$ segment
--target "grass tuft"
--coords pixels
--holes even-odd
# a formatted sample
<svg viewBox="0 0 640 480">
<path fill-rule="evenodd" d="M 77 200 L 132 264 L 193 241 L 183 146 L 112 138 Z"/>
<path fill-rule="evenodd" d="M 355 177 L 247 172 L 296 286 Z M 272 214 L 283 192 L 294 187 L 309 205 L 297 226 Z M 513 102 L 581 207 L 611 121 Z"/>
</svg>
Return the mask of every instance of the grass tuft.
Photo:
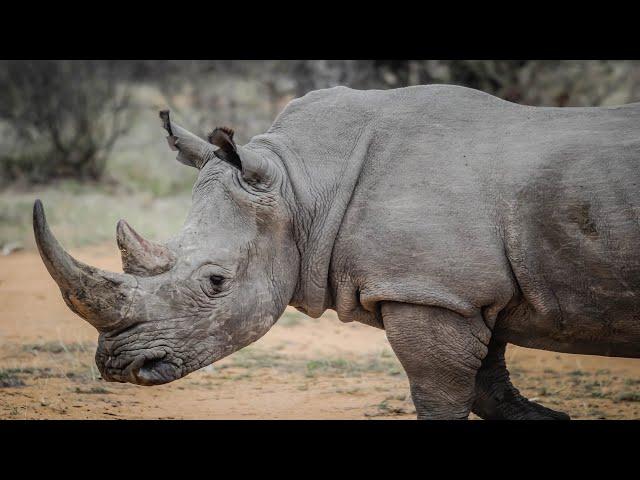
<svg viewBox="0 0 640 480">
<path fill-rule="evenodd" d="M 21 371 L 20 369 L 9 368 L 0 370 L 0 388 L 13 388 L 17 387 L 26 386 L 22 379 L 18 376 Z"/>
<path fill-rule="evenodd" d="M 97 387 L 92 387 L 87 389 L 83 389 L 79 387 L 75 387 L 75 393 L 82 394 L 108 394 L 112 393 L 111 391 L 103 387 L 95 386 Z"/>
<path fill-rule="evenodd" d="M 640 392 L 621 392 L 614 397 L 614 400 L 618 402 L 640 402 Z"/>
</svg>

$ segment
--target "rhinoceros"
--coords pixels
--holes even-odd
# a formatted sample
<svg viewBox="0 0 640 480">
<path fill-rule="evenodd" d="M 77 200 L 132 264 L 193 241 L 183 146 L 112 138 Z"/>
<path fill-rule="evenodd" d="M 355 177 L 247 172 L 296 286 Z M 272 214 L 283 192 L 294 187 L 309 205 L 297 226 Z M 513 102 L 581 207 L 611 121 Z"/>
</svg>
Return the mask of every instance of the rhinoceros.
<svg viewBox="0 0 640 480">
<path fill-rule="evenodd" d="M 124 274 L 108 272 L 81 263 L 63 250 L 47 226 L 41 201 L 34 204 L 34 231 L 40 254 L 69 308 L 99 330 L 96 362 L 104 380 L 154 386 L 174 381 L 258 340 L 273 326 L 289 304 L 313 318 L 332 308 L 343 322 L 359 322 L 385 330 L 389 343 L 405 369 L 418 419 L 467 419 L 471 411 L 485 419 L 569 419 L 568 415 L 548 409 L 523 397 L 510 381 L 504 358 L 506 344 L 560 352 L 636 358 L 640 356 L 640 103 L 604 108 L 550 108 L 518 105 L 470 88 L 433 84 L 382 91 L 338 87 L 314 91 L 287 104 L 266 133 L 255 136 L 244 146 L 236 145 L 231 128 L 215 128 L 205 141 L 171 121 L 168 110 L 159 113 L 178 161 L 200 170 L 192 192 L 192 204 L 182 231 L 163 245 L 143 239 L 122 219 L 116 227 Z"/>
</svg>

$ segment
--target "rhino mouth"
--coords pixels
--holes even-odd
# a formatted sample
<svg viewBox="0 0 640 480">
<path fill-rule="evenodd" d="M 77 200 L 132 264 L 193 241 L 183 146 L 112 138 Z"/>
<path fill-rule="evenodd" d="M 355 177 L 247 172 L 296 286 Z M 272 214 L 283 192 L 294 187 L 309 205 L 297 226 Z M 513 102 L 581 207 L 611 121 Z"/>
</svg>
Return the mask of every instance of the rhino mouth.
<svg viewBox="0 0 640 480">
<path fill-rule="evenodd" d="M 100 369 L 103 379 L 111 382 L 130 383 L 145 386 L 150 386 L 159 385 L 171 382 L 182 377 L 182 369 L 163 353 L 152 357 L 144 356 L 139 356 L 132 361 L 124 368 L 116 368 L 115 364 L 120 363 L 109 357 L 105 362 L 104 367 Z"/>
</svg>

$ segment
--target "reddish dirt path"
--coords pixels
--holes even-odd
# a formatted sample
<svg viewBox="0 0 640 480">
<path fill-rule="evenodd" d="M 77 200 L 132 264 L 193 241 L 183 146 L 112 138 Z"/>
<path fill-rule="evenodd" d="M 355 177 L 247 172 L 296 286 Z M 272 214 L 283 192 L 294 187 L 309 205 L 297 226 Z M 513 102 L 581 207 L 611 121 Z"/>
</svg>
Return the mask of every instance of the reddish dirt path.
<svg viewBox="0 0 640 480">
<path fill-rule="evenodd" d="M 290 310 L 264 338 L 232 356 L 169 385 L 150 387 L 108 383 L 101 380 L 93 361 L 97 333 L 68 310 L 36 251 L 27 251 L 0 258 L 0 419 L 45 418 L 153 418 L 259 419 L 272 418 L 321 419 L 414 418 L 415 412 L 409 398 L 407 379 L 393 355 L 382 331 L 359 324 L 342 324 L 332 312 L 315 321 Z M 574 418 L 640 418 L 640 360 L 571 355 L 509 347 L 508 363 L 516 384 L 526 396 L 538 398 L 545 405 L 566 411 Z M 120 271 L 118 251 L 111 245 L 73 250 L 77 258 L 102 268 Z"/>
</svg>

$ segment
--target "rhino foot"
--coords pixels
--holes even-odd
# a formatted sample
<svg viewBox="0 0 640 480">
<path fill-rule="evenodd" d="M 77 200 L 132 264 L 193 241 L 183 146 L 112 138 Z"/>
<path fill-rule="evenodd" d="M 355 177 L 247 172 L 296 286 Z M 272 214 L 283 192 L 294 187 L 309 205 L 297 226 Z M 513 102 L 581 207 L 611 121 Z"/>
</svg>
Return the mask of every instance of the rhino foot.
<svg viewBox="0 0 640 480">
<path fill-rule="evenodd" d="M 500 420 L 570 420 L 569 415 L 553 410 L 531 401 L 522 396 L 518 390 L 511 384 L 508 371 L 505 364 L 504 355 L 506 344 L 490 341 L 489 351 L 477 373 L 476 380 L 476 397 L 473 404 L 472 411 L 483 419 Z"/>
<path fill-rule="evenodd" d="M 495 392 L 493 396 L 489 397 L 482 395 L 477 396 L 473 406 L 472 411 L 482 418 L 489 420 L 570 420 L 570 416 L 565 413 L 553 410 L 531 401 L 523 397 L 516 388 L 509 384 L 507 387 L 506 384 L 500 393 Z"/>
<path fill-rule="evenodd" d="M 513 409 L 513 416 L 507 419 L 539 420 L 570 420 L 570 416 L 564 412 L 556 411 L 534 402 L 528 400 L 521 396 L 522 402 Z"/>
</svg>

